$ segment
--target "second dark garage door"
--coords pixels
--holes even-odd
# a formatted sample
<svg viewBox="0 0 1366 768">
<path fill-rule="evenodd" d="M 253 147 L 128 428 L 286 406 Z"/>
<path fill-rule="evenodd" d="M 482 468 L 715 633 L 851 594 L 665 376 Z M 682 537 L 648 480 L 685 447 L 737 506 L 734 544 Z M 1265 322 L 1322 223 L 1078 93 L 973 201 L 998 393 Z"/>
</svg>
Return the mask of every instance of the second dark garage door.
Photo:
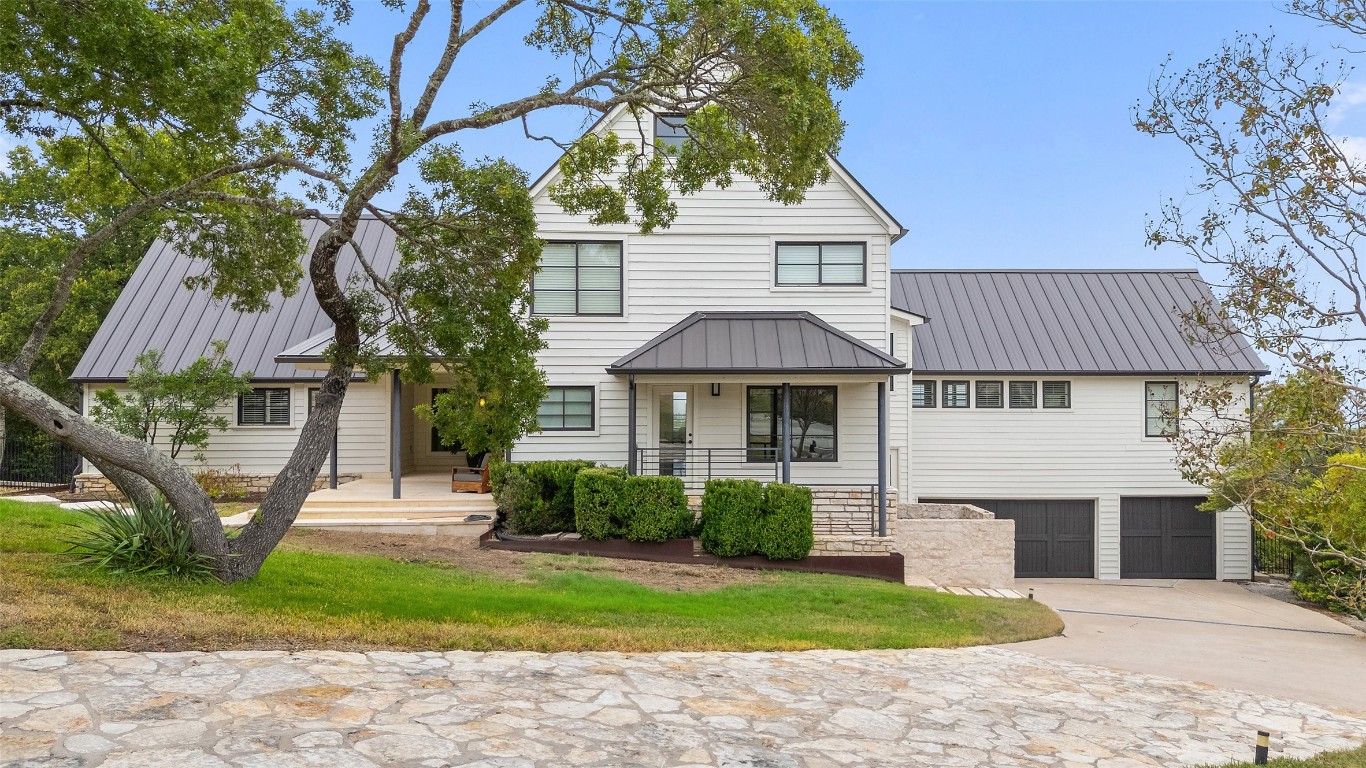
<svg viewBox="0 0 1366 768">
<path fill-rule="evenodd" d="M 1214 515 L 1197 509 L 1196 505 L 1204 501 L 1204 497 L 1123 497 L 1121 501 L 1121 578 L 1159 578 L 1212 579 L 1216 577 Z"/>
<path fill-rule="evenodd" d="M 1094 542 L 1095 514 L 1094 501 L 1079 500 L 921 499 L 928 503 L 948 503 L 971 504 L 993 512 L 997 518 L 1015 520 L 1015 560 L 1016 576 L 1022 578 L 1059 577 L 1094 578 Z"/>
</svg>

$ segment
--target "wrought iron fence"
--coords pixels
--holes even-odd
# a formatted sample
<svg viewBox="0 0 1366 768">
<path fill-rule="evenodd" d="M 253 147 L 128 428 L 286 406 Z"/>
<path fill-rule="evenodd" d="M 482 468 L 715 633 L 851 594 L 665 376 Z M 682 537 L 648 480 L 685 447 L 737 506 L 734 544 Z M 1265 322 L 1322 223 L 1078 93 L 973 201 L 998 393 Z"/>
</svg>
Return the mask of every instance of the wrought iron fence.
<svg viewBox="0 0 1366 768">
<path fill-rule="evenodd" d="M 3 442 L 3 450 L 0 454 L 0 487 L 41 489 L 72 488 L 81 457 L 71 448 L 43 435 L 29 436 L 8 436 Z"/>
<path fill-rule="evenodd" d="M 1253 563 L 1254 571 L 1265 574 L 1283 576 L 1288 578 L 1294 575 L 1297 563 L 1302 564 L 1306 555 L 1298 545 L 1282 539 L 1273 538 L 1266 533 L 1253 528 Z"/>
</svg>

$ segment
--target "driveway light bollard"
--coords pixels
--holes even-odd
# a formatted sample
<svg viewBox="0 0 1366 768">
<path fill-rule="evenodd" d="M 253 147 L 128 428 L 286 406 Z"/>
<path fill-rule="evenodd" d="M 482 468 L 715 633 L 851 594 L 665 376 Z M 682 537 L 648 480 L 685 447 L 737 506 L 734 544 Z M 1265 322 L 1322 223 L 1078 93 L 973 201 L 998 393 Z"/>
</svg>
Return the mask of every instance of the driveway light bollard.
<svg viewBox="0 0 1366 768">
<path fill-rule="evenodd" d="M 1267 731 L 1260 730 L 1257 732 L 1254 765 L 1267 765 L 1268 759 L 1270 733 Z"/>
<path fill-rule="evenodd" d="M 1034 595 L 1034 591 L 1031 587 L 1028 591 L 1028 598 L 1029 600 L 1033 600 L 1035 599 Z"/>
</svg>

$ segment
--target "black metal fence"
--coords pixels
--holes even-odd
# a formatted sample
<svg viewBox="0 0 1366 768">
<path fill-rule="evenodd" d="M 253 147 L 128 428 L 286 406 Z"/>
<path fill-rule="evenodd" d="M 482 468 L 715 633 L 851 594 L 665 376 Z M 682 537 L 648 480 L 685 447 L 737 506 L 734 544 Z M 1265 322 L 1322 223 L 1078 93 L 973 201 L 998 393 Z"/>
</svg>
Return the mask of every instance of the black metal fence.
<svg viewBox="0 0 1366 768">
<path fill-rule="evenodd" d="M 0 454 L 0 487 L 41 489 L 72 488 L 81 457 L 73 449 L 43 435 L 7 436 Z"/>
<path fill-rule="evenodd" d="M 781 479 L 781 464 L 777 459 L 775 448 L 713 448 L 662 447 L 658 448 L 637 448 L 636 473 L 643 475 L 679 476 L 689 492 L 701 492 L 708 480 L 721 478 L 752 479 L 764 482 L 773 482 Z"/>
<path fill-rule="evenodd" d="M 1285 540 L 1271 537 L 1267 533 L 1253 529 L 1253 566 L 1255 572 L 1271 575 L 1283 576 L 1288 578 L 1294 575 L 1297 564 L 1302 564 L 1307 556 L 1299 546 Z"/>
</svg>

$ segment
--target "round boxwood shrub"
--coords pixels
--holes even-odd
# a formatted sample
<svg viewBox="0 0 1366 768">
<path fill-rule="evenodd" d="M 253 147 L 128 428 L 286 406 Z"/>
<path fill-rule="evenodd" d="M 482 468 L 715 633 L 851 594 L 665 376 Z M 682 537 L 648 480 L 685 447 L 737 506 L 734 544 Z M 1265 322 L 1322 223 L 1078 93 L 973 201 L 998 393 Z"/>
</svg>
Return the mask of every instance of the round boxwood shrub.
<svg viewBox="0 0 1366 768">
<path fill-rule="evenodd" d="M 676 477 L 660 476 L 630 476 L 623 480 L 621 503 L 621 512 L 624 523 L 624 535 L 628 540 L 642 542 L 660 542 L 690 536 L 693 517 L 687 506 L 687 501 L 682 480 Z"/>
<path fill-rule="evenodd" d="M 708 481 L 704 489 L 700 537 L 702 545 L 707 552 L 722 557 L 746 556 L 758 551 L 759 535 L 764 506 L 764 488 L 759 482 L 752 480 L 717 479 Z"/>
<path fill-rule="evenodd" d="M 603 540 L 622 534 L 622 507 L 625 479 L 625 470 L 620 468 L 590 468 L 580 470 L 575 478 L 574 499 L 575 527 L 584 539 Z"/>
<path fill-rule="evenodd" d="M 765 486 L 764 514 L 759 537 L 759 551 L 771 560 L 797 560 L 808 556 L 814 544 L 812 509 L 812 493 L 809 487 L 775 482 Z"/>
</svg>

